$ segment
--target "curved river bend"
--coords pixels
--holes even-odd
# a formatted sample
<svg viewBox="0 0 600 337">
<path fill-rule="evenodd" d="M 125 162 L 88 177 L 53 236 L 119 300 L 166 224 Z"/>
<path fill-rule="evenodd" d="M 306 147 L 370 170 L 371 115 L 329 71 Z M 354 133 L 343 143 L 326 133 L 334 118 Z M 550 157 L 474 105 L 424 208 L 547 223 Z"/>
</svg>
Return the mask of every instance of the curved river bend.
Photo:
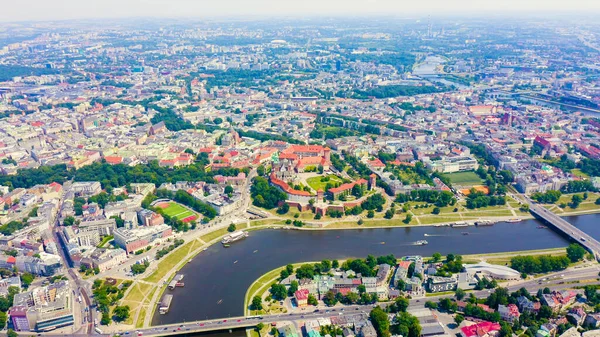
<svg viewBox="0 0 600 337">
<path fill-rule="evenodd" d="M 210 247 L 184 266 L 180 272 L 185 275 L 185 288 L 178 288 L 171 292 L 174 296 L 169 313 L 161 316 L 156 310 L 152 325 L 243 315 L 244 296 L 250 285 L 258 278 L 267 272 L 286 264 L 327 259 L 363 258 L 370 254 L 377 256 L 391 254 L 396 256 L 417 255 L 431 256 L 434 252 L 464 254 L 490 253 L 564 247 L 569 242 L 551 229 L 537 229 L 541 223 L 536 220 L 527 220 L 519 223 L 499 223 L 493 226 L 460 228 L 440 227 L 413 227 L 381 229 L 303 231 L 291 230 L 264 230 L 252 232 L 249 237 L 226 248 L 219 244 Z M 565 218 L 570 222 L 600 240 L 600 214 Z M 415 246 L 413 242 L 425 239 L 430 243 L 425 246 Z M 467 230 L 471 235 L 462 235 Z"/>
</svg>

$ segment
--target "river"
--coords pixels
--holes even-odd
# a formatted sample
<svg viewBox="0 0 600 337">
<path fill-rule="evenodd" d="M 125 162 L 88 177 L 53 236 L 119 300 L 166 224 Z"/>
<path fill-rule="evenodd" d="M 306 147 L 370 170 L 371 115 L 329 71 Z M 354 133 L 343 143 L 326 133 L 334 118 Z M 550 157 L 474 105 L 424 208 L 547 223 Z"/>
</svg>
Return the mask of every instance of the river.
<svg viewBox="0 0 600 337">
<path fill-rule="evenodd" d="M 493 226 L 461 228 L 441 227 L 410 227 L 383 229 L 301 231 L 277 229 L 251 232 L 249 237 L 226 248 L 219 244 L 215 244 L 199 254 L 179 272 L 185 275 L 185 287 L 168 291 L 174 295 L 170 312 L 165 315 L 154 314 L 152 325 L 244 315 L 243 304 L 246 291 L 255 280 L 270 270 L 291 263 L 329 259 L 363 258 L 370 254 L 377 256 L 391 254 L 396 256 L 417 255 L 431 256 L 434 252 L 464 254 L 490 253 L 564 247 L 568 244 L 567 240 L 550 229 L 537 229 L 541 223 L 536 220 L 526 220 L 519 223 L 498 223 Z M 600 214 L 565 218 L 570 222 L 600 240 Z M 415 246 L 413 242 L 425 239 L 430 243 L 425 246 Z M 471 235 L 462 235 L 467 230 Z"/>
</svg>

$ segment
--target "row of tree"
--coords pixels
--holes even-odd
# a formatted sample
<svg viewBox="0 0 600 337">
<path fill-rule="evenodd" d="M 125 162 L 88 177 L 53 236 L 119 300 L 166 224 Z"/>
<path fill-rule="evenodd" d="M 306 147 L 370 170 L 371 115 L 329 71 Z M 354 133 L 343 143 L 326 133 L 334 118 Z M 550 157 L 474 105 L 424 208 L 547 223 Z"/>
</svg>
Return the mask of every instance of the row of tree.
<svg viewBox="0 0 600 337">
<path fill-rule="evenodd" d="M 398 194 L 395 199 L 396 202 L 404 203 L 410 201 L 418 201 L 423 202 L 432 203 L 439 207 L 445 207 L 449 205 L 454 205 L 457 201 L 452 192 L 448 191 L 426 190 L 413 190 L 408 194 Z"/>
<path fill-rule="evenodd" d="M 203 181 L 214 184 L 214 175 L 235 176 L 240 172 L 249 173 L 248 169 L 225 168 L 206 172 L 205 167 L 209 162 L 205 155 L 197 156 L 197 161 L 190 165 L 173 168 L 162 167 L 155 160 L 145 164 L 140 164 L 132 167 L 124 164 L 110 165 L 103 160 L 78 169 L 68 168 L 63 164 L 51 166 L 43 166 L 33 169 L 19 169 L 15 175 L 6 175 L 0 176 L 0 184 L 14 188 L 29 188 L 38 184 L 48 184 L 54 182 L 61 184 L 68 180 L 81 181 L 99 181 L 109 194 L 111 188 L 125 186 L 132 183 L 153 183 L 159 185 L 166 182 L 187 181 Z"/>
</svg>

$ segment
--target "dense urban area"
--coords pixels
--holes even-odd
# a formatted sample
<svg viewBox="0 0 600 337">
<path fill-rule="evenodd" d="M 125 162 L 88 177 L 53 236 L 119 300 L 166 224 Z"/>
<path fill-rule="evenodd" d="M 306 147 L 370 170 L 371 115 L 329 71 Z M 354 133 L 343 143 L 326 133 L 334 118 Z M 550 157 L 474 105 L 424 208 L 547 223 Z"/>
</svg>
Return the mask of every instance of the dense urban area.
<svg viewBox="0 0 600 337">
<path fill-rule="evenodd" d="M 247 21 L 137 20 L 69 21 L 0 24 L 0 328 L 7 336 L 164 335 L 246 328 L 249 337 L 442 337 L 600 337 L 600 235 L 585 232 L 568 222 L 576 215 L 598 223 L 600 210 L 600 24 L 572 19 L 447 19 L 424 16 L 416 19 Z M 482 251 L 474 256 L 434 247 L 429 257 L 419 251 L 430 244 L 428 234 L 394 254 L 359 256 L 308 262 L 301 256 L 255 280 L 237 305 L 244 311 L 239 317 L 194 317 L 197 322 L 155 323 L 179 304 L 175 295 L 195 281 L 182 270 L 209 249 L 215 254 L 263 231 L 313 232 L 422 226 L 444 227 L 477 241 L 475 230 L 499 225 L 519 236 L 516 224 L 522 221 L 570 239 L 561 248 L 515 252 Z M 238 260 L 211 273 L 229 273 Z M 204 302 L 199 294 L 197 305 L 206 308 L 222 304 Z M 304 248 L 318 250 L 325 241 Z"/>
</svg>

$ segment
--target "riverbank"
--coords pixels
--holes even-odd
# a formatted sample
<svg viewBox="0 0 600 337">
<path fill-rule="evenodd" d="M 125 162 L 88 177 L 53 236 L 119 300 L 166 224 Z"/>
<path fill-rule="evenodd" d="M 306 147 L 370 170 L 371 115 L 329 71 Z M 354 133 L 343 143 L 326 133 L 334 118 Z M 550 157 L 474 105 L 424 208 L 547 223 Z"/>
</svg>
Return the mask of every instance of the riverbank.
<svg viewBox="0 0 600 337">
<path fill-rule="evenodd" d="M 498 265 L 506 265 L 512 257 L 527 255 L 543 255 L 562 256 L 566 255 L 565 247 L 563 248 L 540 249 L 509 252 L 482 254 L 470 254 L 462 255 L 464 264 L 473 264 L 481 262 L 485 262 Z M 244 312 L 248 315 L 255 315 L 260 314 L 249 309 L 250 304 L 255 295 L 262 298 L 271 286 L 278 281 L 281 272 L 287 266 L 281 266 L 264 274 L 253 282 L 246 292 L 244 303 Z M 305 264 L 313 264 L 318 262 L 310 261 L 291 264 L 295 269 Z M 340 265 L 347 260 L 339 260 Z M 430 257 L 424 257 L 425 260 L 432 258 Z"/>
<path fill-rule="evenodd" d="M 263 219 L 250 222 L 250 227 L 243 229 L 249 231 L 260 231 L 272 229 L 279 229 L 287 227 L 290 230 L 276 231 L 283 233 L 290 233 L 301 231 L 314 233 L 318 232 L 322 233 L 333 232 L 346 229 L 361 229 L 365 230 L 382 229 L 386 230 L 397 229 L 402 229 L 409 230 L 412 228 L 418 229 L 427 228 L 433 228 L 425 233 L 435 233 L 443 228 L 449 229 L 448 233 L 454 235 L 461 235 L 461 232 L 456 229 L 450 229 L 446 227 L 437 228 L 442 224 L 434 224 L 408 225 L 404 224 L 390 226 L 389 220 L 384 226 L 384 220 L 375 220 L 372 225 L 362 226 L 353 223 L 346 226 L 339 225 L 335 227 L 295 227 L 291 225 L 286 225 L 284 219 Z M 227 250 L 223 251 L 219 246 L 215 246 L 214 243 L 218 242 L 222 236 L 226 234 L 226 232 L 222 230 L 218 230 L 209 233 L 205 233 L 201 238 L 206 239 L 211 238 L 210 242 L 205 242 L 200 246 L 193 247 L 193 255 L 186 256 L 186 260 L 192 260 L 192 264 L 194 264 L 195 256 L 210 247 L 210 251 L 220 251 L 222 255 L 225 252 L 231 252 L 232 249 L 241 244 L 237 243 Z M 153 312 L 155 310 L 156 304 L 164 292 L 164 287 L 161 287 L 160 291 L 155 292 L 154 295 L 153 308 L 145 313 L 146 318 L 144 326 L 150 325 L 150 320 L 158 318 Z M 494 226 L 488 226 L 479 228 L 471 226 L 467 229 L 476 235 L 479 230 L 483 228 L 485 233 L 490 231 L 484 228 L 498 227 L 502 227 L 509 225 L 514 226 L 518 226 L 520 223 L 512 224 L 501 223 Z M 246 293 L 252 285 L 245 285 L 240 301 L 242 305 L 246 300 Z M 184 262 L 179 265 L 179 268 L 173 270 L 173 272 L 168 275 L 167 279 L 173 275 L 181 269 L 185 268 L 187 264 Z M 526 220 L 533 218 L 530 216 L 521 216 L 524 220 L 521 225 L 526 224 L 530 228 L 536 228 L 528 225 L 530 220 Z M 490 248 L 490 251 L 498 250 L 502 251 L 504 249 L 494 248 Z M 448 251 L 448 249 L 443 248 L 439 248 L 440 252 Z M 252 282 L 256 281 L 259 277 L 257 276 L 256 278 L 252 278 Z M 534 249 L 536 245 L 528 244 Z M 466 239 L 471 238 L 468 236 L 461 238 Z M 429 241 L 435 240 L 432 238 L 428 238 Z M 422 251 L 425 248 L 416 248 Z M 562 214 L 561 215 L 567 216 L 571 214 Z M 237 269 L 241 264 L 236 264 Z M 365 236 L 368 237 L 373 236 L 369 234 Z M 549 232 L 549 230 L 542 230 L 545 232 Z M 296 263 L 293 260 L 288 262 Z M 381 226 L 376 226 L 377 224 L 381 224 Z M 531 252 L 531 250 L 524 250 L 526 251 Z M 240 262 L 243 260 L 239 257 Z M 534 229 L 535 231 L 539 231 L 538 229 Z M 210 234 L 210 238 L 206 236 Z M 201 263 L 198 260 L 198 265 Z M 212 256 L 210 260 L 214 259 Z M 261 262 L 257 262 L 256 263 L 261 264 Z M 252 238 L 253 234 L 249 237 Z M 564 243 L 561 247 L 564 247 Z M 215 303 L 219 301 L 219 298 Z M 162 322 L 162 316 L 160 321 Z M 283 235 L 287 237 L 288 235 Z M 518 250 L 522 252 L 523 250 Z"/>
</svg>

